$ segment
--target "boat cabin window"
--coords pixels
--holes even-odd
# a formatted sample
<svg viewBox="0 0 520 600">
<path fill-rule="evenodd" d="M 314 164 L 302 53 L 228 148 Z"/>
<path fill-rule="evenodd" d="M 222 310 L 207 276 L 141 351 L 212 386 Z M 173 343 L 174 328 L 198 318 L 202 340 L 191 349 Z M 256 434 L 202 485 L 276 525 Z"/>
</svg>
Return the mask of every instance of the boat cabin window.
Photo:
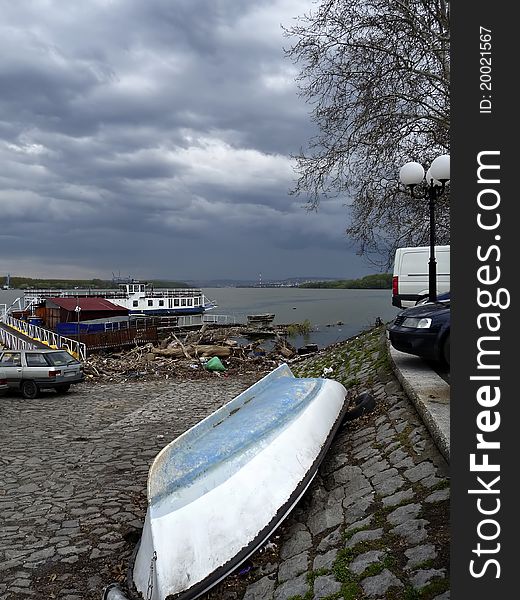
<svg viewBox="0 0 520 600">
<path fill-rule="evenodd" d="M 145 288 L 145 286 L 143 285 L 139 285 L 139 290 L 137 291 L 142 292 L 144 292 Z"/>
<path fill-rule="evenodd" d="M 149 307 L 153 306 L 153 300 L 148 300 L 148 305 Z"/>
<path fill-rule="evenodd" d="M 162 306 L 160 307 L 164 306 L 164 300 L 159 300 L 159 306 Z"/>
<path fill-rule="evenodd" d="M 186 299 L 181 299 L 181 306 L 186 306 Z"/>
<path fill-rule="evenodd" d="M 174 306 L 178 307 L 179 305 L 179 299 L 174 299 Z"/>
<path fill-rule="evenodd" d="M 138 302 L 139 301 L 135 300 L 133 302 L 133 307 L 138 307 Z"/>
<path fill-rule="evenodd" d="M 188 306 L 192 306 L 193 305 L 192 300 L 191 298 L 187 300 L 187 302 Z"/>
<path fill-rule="evenodd" d="M 199 297 L 195 297 L 194 300 L 194 304 L 195 306 L 199 306 L 200 302 L 200 298 Z"/>
</svg>

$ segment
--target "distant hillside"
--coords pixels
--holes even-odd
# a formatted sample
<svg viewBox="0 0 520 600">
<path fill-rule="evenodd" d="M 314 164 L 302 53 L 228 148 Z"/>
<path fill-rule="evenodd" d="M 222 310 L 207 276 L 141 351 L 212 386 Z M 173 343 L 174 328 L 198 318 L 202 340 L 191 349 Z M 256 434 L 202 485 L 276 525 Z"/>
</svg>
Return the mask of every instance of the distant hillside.
<svg viewBox="0 0 520 600">
<path fill-rule="evenodd" d="M 224 287 L 296 287 L 305 282 L 331 280 L 335 280 L 338 278 L 314 277 L 294 277 L 290 278 L 277 280 L 264 278 L 261 282 L 257 279 L 253 280 L 222 279 L 208 280 L 188 280 L 189 284 L 195 287 L 217 288 Z"/>
<path fill-rule="evenodd" d="M 383 273 L 381 274 L 368 275 L 360 279 L 346 280 L 322 281 L 303 283 L 298 287 L 307 288 L 326 288 L 349 289 L 392 289 L 392 273 Z"/>
<path fill-rule="evenodd" d="M 43 288 L 44 289 L 54 288 L 65 289 L 114 289 L 118 288 L 118 284 L 112 280 L 104 280 L 95 278 L 90 280 L 72 279 L 47 279 L 31 278 L 11 276 L 10 281 L 11 288 L 18 289 Z M 186 282 L 158 280 L 149 280 L 146 282 L 157 288 L 161 287 L 176 288 L 186 288 L 191 287 Z"/>
<path fill-rule="evenodd" d="M 266 280 L 262 281 L 261 287 L 282 287 L 325 288 L 379 289 L 391 289 L 392 274 L 384 274 L 369 275 L 360 279 L 344 280 L 328 278 L 295 277 L 282 280 Z M 80 279 L 48 279 L 11 276 L 9 285 L 15 289 L 48 288 L 69 289 L 116 289 L 119 284 L 113 280 L 105 280 L 96 278 L 88 280 Z M 156 288 L 231 287 L 260 287 L 259 281 L 249 280 L 243 280 L 222 279 L 220 280 L 194 280 L 182 281 L 160 280 L 147 280 L 146 282 Z"/>
</svg>

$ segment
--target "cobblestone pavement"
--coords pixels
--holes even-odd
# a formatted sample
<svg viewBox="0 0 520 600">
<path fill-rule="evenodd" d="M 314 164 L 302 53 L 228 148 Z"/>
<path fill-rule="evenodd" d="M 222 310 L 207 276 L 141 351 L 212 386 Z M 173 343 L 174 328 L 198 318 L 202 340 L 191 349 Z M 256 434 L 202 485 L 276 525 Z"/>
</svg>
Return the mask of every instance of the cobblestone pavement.
<svg viewBox="0 0 520 600">
<path fill-rule="evenodd" d="M 7 600 L 32 597 L 40 599 L 54 598 L 68 600 L 100 599 L 103 586 L 118 579 L 125 571 L 146 511 L 146 480 L 150 463 L 164 445 L 245 389 L 255 381 L 211 377 L 209 381 L 177 382 L 173 380 L 150 382 L 99 385 L 79 384 L 64 396 L 49 392 L 32 401 L 13 394 L 0 398 L 0 598 Z"/>
<path fill-rule="evenodd" d="M 367 389 L 378 399 L 375 411 L 348 423 L 340 430 L 311 487 L 269 543 L 239 570 L 206 595 L 205 600 L 266 600 L 363 599 L 444 600 L 449 598 L 449 491 L 448 468 L 407 397 L 391 373 L 380 327 L 348 343 L 340 344 L 292 367 L 296 375 L 321 376 L 325 367 L 334 369 L 328 376 L 343 382 L 352 396 Z M 100 599 L 102 588 L 111 581 L 123 581 L 145 512 L 145 489 L 148 466 L 160 447 L 253 383 L 253 380 L 216 378 L 211 381 L 181 382 L 170 381 L 89 386 L 82 384 L 65 396 L 47 395 L 34 402 L 13 396 L 0 399 L 0 437 L 2 441 L 0 507 L 0 599 L 13 600 L 31 597 L 69 600 Z"/>
</svg>

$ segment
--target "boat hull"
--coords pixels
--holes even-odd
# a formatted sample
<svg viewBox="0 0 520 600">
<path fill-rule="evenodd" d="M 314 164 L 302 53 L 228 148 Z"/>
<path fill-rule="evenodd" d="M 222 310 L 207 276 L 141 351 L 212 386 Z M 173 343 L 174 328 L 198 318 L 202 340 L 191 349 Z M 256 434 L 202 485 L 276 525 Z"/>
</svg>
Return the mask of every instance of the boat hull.
<svg viewBox="0 0 520 600">
<path fill-rule="evenodd" d="M 254 385 L 163 449 L 152 464 L 148 482 L 149 505 L 133 571 L 133 584 L 144 596 L 152 583 L 151 600 L 164 600 L 169 597 L 187 600 L 198 597 L 231 572 L 266 541 L 295 505 L 311 483 L 346 410 L 345 388 L 333 379 L 295 379 L 287 365 L 282 365 Z"/>
</svg>

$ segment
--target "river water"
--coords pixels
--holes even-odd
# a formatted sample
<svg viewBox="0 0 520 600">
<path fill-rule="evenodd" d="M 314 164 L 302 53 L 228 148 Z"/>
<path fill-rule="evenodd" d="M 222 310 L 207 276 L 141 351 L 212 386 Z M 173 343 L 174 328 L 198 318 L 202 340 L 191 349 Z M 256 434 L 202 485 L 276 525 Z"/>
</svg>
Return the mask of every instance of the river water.
<svg viewBox="0 0 520 600">
<path fill-rule="evenodd" d="M 391 321 L 399 311 L 391 303 L 391 290 L 316 289 L 292 288 L 203 288 L 204 294 L 218 305 L 211 313 L 233 316 L 240 322 L 245 323 L 249 314 L 275 313 L 274 324 L 302 323 L 307 320 L 312 324 L 312 330 L 308 336 L 298 336 L 289 340 L 297 347 L 306 343 L 316 343 L 320 348 L 353 336 L 375 323 L 378 316 L 385 322 Z M 23 294 L 23 290 L 0 290 L 0 304 L 10 304 Z"/>
<path fill-rule="evenodd" d="M 256 314 L 271 313 L 275 314 L 274 324 L 302 323 L 307 320 L 312 324 L 312 332 L 307 336 L 297 336 L 289 341 L 298 347 L 304 343 L 315 343 L 322 347 L 344 340 L 355 335 L 375 323 L 377 316 L 385 322 L 393 320 L 399 310 L 391 305 L 391 290 L 316 289 L 294 288 L 204 288 L 204 292 L 209 299 L 215 301 L 218 306 L 211 312 L 235 316 L 240 322 L 246 322 L 248 314 Z"/>
</svg>

